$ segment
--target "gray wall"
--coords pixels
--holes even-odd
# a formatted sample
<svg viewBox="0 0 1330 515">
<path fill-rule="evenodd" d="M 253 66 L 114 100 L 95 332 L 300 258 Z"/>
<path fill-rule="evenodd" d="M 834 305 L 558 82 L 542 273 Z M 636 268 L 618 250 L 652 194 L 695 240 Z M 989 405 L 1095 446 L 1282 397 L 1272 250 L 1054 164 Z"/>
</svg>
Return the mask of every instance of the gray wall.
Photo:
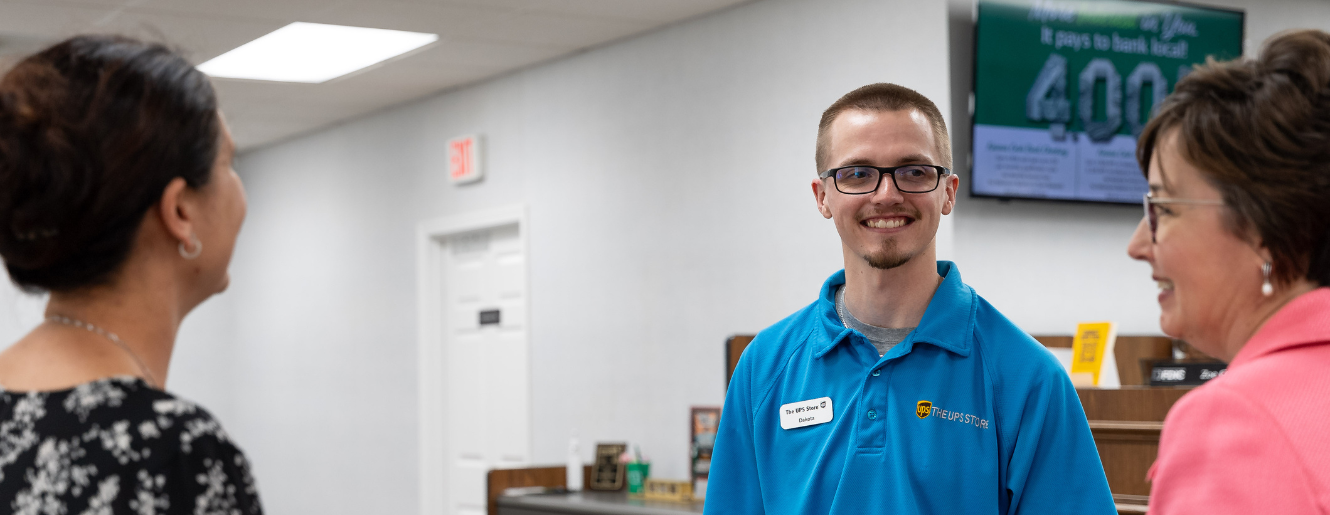
<svg viewBox="0 0 1330 515">
<path fill-rule="evenodd" d="M 724 389 L 720 343 L 728 334 L 757 331 L 811 301 L 823 279 L 841 264 L 834 227 L 815 213 L 809 191 L 816 117 L 835 97 L 866 82 L 893 81 L 917 88 L 950 113 L 959 166 L 969 145 L 970 2 L 900 0 L 763 0 L 388 111 L 243 155 L 239 166 L 250 196 L 250 215 L 236 251 L 232 290 L 204 305 L 185 322 L 173 366 L 170 388 L 211 408 L 251 455 L 269 513 L 415 513 L 417 501 L 414 224 L 424 219 L 519 203 L 529 207 L 534 459 L 540 463 L 561 463 L 568 433 L 576 426 L 584 443 L 613 439 L 640 442 L 662 476 L 684 477 L 688 405 L 720 405 Z M 1125 258 L 1124 243 L 1140 218 L 1139 208 L 977 199 L 963 197 L 938 243 L 971 284 L 1028 332 L 1067 334 L 1079 319 L 1117 319 L 1124 333 L 1156 333 L 1158 315 L 1148 269 Z M 1249 50 L 1279 28 L 1308 25 L 1330 30 L 1330 4 L 1317 0 L 1214 2 L 1248 9 Z M 473 130 L 487 136 L 488 178 L 461 189 L 446 184 L 443 140 Z M 0 341 L 13 341 L 40 318 L 40 299 L 23 298 L 0 286 Z M 862 37 L 837 37 L 836 28 L 861 27 Z"/>
</svg>

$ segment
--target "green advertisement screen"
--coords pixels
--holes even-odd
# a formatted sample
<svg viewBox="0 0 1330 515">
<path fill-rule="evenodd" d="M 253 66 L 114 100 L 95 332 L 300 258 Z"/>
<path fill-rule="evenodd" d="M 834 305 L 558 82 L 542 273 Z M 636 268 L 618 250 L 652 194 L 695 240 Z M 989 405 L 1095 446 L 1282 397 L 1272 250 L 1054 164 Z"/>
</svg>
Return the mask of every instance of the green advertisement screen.
<svg viewBox="0 0 1330 515">
<path fill-rule="evenodd" d="M 1242 12 L 1179 4 L 1118 0 L 979 0 L 977 8 L 971 194 L 978 196 L 1051 199 L 1138 204 L 1147 187 L 1135 158 L 1136 138 L 1157 106 L 1183 76 L 1209 57 L 1225 61 L 1242 56 L 1243 20 Z"/>
</svg>

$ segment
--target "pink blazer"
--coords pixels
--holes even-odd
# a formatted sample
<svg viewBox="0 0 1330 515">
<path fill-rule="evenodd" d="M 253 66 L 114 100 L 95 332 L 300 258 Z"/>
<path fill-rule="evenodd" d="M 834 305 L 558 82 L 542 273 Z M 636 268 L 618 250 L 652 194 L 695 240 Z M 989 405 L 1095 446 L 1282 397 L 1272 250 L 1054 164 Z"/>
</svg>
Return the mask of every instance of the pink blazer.
<svg viewBox="0 0 1330 515">
<path fill-rule="evenodd" d="M 1152 483 L 1149 512 L 1156 515 L 1293 514 L 1330 514 L 1330 288 L 1320 288 L 1294 299 L 1271 317 L 1234 358 L 1225 374 L 1185 395 L 1166 416 L 1158 457 L 1150 472 Z"/>
</svg>

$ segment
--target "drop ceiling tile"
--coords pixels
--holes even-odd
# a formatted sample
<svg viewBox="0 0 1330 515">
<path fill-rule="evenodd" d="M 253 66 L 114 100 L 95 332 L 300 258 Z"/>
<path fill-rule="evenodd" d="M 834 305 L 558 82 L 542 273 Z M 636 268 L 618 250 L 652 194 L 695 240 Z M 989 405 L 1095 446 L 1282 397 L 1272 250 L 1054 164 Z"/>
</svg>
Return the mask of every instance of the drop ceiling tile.
<svg viewBox="0 0 1330 515">
<path fill-rule="evenodd" d="M 482 4 L 506 7 L 527 12 L 581 16 L 659 23 L 669 23 L 753 0 L 540 0 L 443 0 L 448 3 L 469 4 Z M 429 2 L 438 0 L 417 0 Z"/>
<path fill-rule="evenodd" d="M 451 65 L 444 67 L 431 68 L 415 67 L 405 67 L 373 74 L 367 74 L 335 85 L 330 91 L 331 95 L 352 94 L 370 101 L 386 95 L 391 95 L 401 101 L 418 98 L 445 89 L 493 75 L 495 68 L 458 65 Z"/>
<path fill-rule="evenodd" d="M 28 36 L 44 36 L 56 41 L 78 33 L 88 31 L 88 27 L 95 27 L 96 22 L 107 16 L 110 10 L 69 4 L 10 2 L 0 4 L 0 34 L 8 34 Z"/>
<path fill-rule="evenodd" d="M 112 9 L 120 7 L 124 7 L 142 2 L 145 0 L 8 0 L 12 3 L 26 3 L 59 6 L 81 7 L 101 9 Z"/>
<path fill-rule="evenodd" d="M 0 34 L 0 55 L 17 55 L 21 56 L 33 53 L 43 49 L 59 41 L 52 37 L 32 35 Z"/>
<path fill-rule="evenodd" d="M 217 93 L 224 112 L 253 110 L 262 111 L 281 111 L 273 108 L 292 98 L 299 99 L 303 94 L 315 89 L 316 85 L 306 84 L 224 79 L 213 78 L 212 82 Z"/>
<path fill-rule="evenodd" d="M 281 138 L 367 114 L 389 106 L 429 96 L 450 87 L 480 80 L 493 75 L 493 69 L 456 66 L 444 68 L 407 67 L 318 85 L 226 80 L 214 80 L 222 109 L 229 120 L 238 145 L 243 148 L 270 142 L 272 135 L 281 132 Z M 292 126 L 291 119 L 305 124 L 303 131 L 285 132 L 271 130 L 265 125 L 275 123 L 283 127 Z"/>
<path fill-rule="evenodd" d="M 134 10 L 181 15 L 204 16 L 220 20 L 245 19 L 287 23 L 295 21 L 309 21 L 304 19 L 326 10 L 336 8 L 346 1 L 310 0 L 142 0 L 133 6 Z"/>
<path fill-rule="evenodd" d="M 488 40 L 532 44 L 543 44 L 582 48 L 590 47 L 649 29 L 651 25 L 645 22 L 581 16 L 529 12 L 520 14 L 506 21 L 502 27 L 492 27 L 482 39 Z"/>
<path fill-rule="evenodd" d="M 536 45 L 463 39 L 459 40 L 442 40 L 424 49 L 417 54 L 408 57 L 414 65 L 425 67 L 433 67 L 457 65 L 488 68 L 495 72 L 519 68 L 560 56 L 575 48 L 552 45 Z"/>
<path fill-rule="evenodd" d="M 381 1 L 372 3 L 349 3 L 313 14 L 304 21 L 431 33 L 437 34 L 442 38 L 463 38 L 479 36 L 492 27 L 502 27 L 506 21 L 517 14 L 514 10 L 475 5 L 455 5 L 439 3 L 423 3 L 417 4 L 393 1 Z"/>
<path fill-rule="evenodd" d="M 504 42 L 580 48 L 610 40 L 651 27 L 645 22 L 607 18 L 532 12 L 509 8 L 497 8 L 486 5 L 439 3 L 415 3 L 399 1 L 382 1 L 371 4 L 355 3 L 324 11 L 308 21 L 435 33 L 442 39 Z"/>
<path fill-rule="evenodd" d="M 209 58 L 278 28 L 281 24 L 233 20 L 222 23 L 205 17 L 144 12 L 131 8 L 96 8 L 71 4 L 36 4 L 24 2 L 0 3 L 0 37 L 40 38 L 52 43 L 80 33 L 115 33 L 155 41 L 162 41 L 184 50 L 189 58 Z"/>
<path fill-rule="evenodd" d="M 493 69 L 456 66 L 436 69 L 406 68 L 393 71 L 366 75 L 342 81 L 319 84 L 268 83 L 256 81 L 213 80 L 224 109 L 236 102 L 242 105 L 282 106 L 278 111 L 297 106 L 315 106 L 331 108 L 341 105 L 357 107 L 390 105 L 491 75 Z"/>
<path fill-rule="evenodd" d="M 277 29 L 286 23 L 258 20 L 227 20 L 223 22 L 205 16 L 145 11 L 136 8 L 124 10 L 97 27 L 99 32 L 113 32 L 156 41 L 163 41 L 172 46 L 183 50 L 186 57 L 197 63 L 205 61 Z"/>
</svg>

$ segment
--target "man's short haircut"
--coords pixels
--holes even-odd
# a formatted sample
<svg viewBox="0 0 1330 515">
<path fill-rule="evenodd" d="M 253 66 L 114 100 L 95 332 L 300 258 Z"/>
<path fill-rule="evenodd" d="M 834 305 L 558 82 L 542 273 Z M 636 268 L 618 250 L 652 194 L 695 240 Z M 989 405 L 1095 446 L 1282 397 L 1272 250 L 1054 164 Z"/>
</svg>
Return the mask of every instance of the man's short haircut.
<svg viewBox="0 0 1330 515">
<path fill-rule="evenodd" d="M 843 96 L 824 111 L 819 124 L 815 158 L 818 173 L 829 168 L 828 141 L 830 127 L 839 114 L 847 110 L 857 110 L 881 112 L 885 111 L 918 110 L 928 119 L 932 127 L 938 154 L 942 166 L 951 167 L 951 146 L 945 122 L 942 114 L 935 104 L 925 96 L 909 88 L 889 83 L 877 83 L 861 87 Z"/>
</svg>

